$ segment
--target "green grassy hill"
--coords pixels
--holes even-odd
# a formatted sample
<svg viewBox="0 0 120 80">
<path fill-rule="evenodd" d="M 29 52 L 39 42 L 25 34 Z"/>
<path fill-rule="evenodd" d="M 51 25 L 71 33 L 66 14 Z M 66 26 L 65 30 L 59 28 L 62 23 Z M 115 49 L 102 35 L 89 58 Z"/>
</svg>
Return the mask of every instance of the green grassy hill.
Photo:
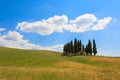
<svg viewBox="0 0 120 80">
<path fill-rule="evenodd" d="M 0 80 L 120 80 L 120 58 L 105 57 L 91 56 L 74 56 L 72 57 L 62 56 L 61 53 L 57 52 L 42 50 L 41 51 L 37 50 L 25 50 L 15 49 L 0 47 Z"/>
</svg>

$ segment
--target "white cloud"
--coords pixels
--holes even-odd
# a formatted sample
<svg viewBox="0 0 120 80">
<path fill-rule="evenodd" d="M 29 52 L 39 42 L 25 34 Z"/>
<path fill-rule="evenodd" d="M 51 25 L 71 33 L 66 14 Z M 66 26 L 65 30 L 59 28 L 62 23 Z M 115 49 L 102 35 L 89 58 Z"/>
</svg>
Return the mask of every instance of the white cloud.
<svg viewBox="0 0 120 80">
<path fill-rule="evenodd" d="M 66 27 L 72 32 L 84 32 L 90 29 L 90 28 L 93 24 L 93 23 L 97 21 L 97 17 L 96 19 L 95 15 L 91 14 L 85 14 L 83 15 L 78 17 L 74 20 L 71 20 L 70 22 L 71 28 Z"/>
<path fill-rule="evenodd" d="M 13 48 L 26 49 L 30 49 L 43 50 L 48 50 L 61 51 L 63 47 L 63 45 L 62 44 L 50 46 L 49 47 L 45 47 L 35 44 L 29 43 L 29 41 L 28 40 L 24 40 L 22 35 L 19 33 L 15 31 L 9 31 L 8 33 L 4 35 L 0 35 L 0 46 L 8 47 Z"/>
<path fill-rule="evenodd" d="M 42 35 L 48 35 L 54 32 L 62 32 L 63 29 L 62 29 L 65 25 L 65 23 L 66 25 L 68 21 L 66 20 L 68 20 L 67 16 L 63 15 L 61 16 L 56 16 L 49 18 L 46 20 L 43 19 L 42 21 L 38 21 L 30 23 L 28 22 L 24 22 L 18 23 L 17 27 L 15 28 L 22 30 L 20 31 L 30 32 L 34 32 L 38 33 Z"/>
<path fill-rule="evenodd" d="M 23 37 L 23 36 L 18 33 L 19 32 L 13 31 L 9 31 L 7 34 L 2 36 L 4 39 L 14 41 L 18 41 L 24 38 Z"/>
<path fill-rule="evenodd" d="M 0 28 L 0 32 L 4 31 L 6 29 L 4 28 Z"/>
<path fill-rule="evenodd" d="M 15 31 L 10 31 L 5 35 L 1 35 L 0 38 L 0 45 L 2 46 L 14 48 L 27 49 L 32 49 L 37 48 L 35 49 L 39 48 L 39 46 L 32 44 L 28 43 L 28 40 L 24 40 L 22 35 Z"/>
<path fill-rule="evenodd" d="M 108 23 L 113 19 L 110 17 L 105 17 L 105 18 L 97 21 L 97 24 L 92 27 L 93 30 L 102 30 L 107 27 Z"/>
<path fill-rule="evenodd" d="M 16 28 L 22 31 L 28 32 L 32 32 L 37 33 L 41 35 L 48 35 L 53 33 L 54 32 L 63 32 L 63 29 L 67 30 L 71 32 L 77 32 L 79 33 L 84 32 L 90 30 L 101 30 L 105 28 L 110 22 L 112 18 L 110 17 L 105 17 L 105 18 L 100 20 L 98 19 L 97 18 L 94 14 L 85 14 L 80 16 L 79 16 L 73 20 L 68 20 L 68 17 L 66 15 L 58 16 L 54 16 L 47 19 L 46 20 L 44 19 L 40 21 L 32 22 L 24 22 L 18 23 Z M 96 23 L 98 24 L 95 24 Z"/>
<path fill-rule="evenodd" d="M 111 51 L 109 50 L 107 51 L 102 51 L 97 54 L 97 55 L 102 56 L 111 56 L 111 57 L 116 55 L 113 55 Z"/>
<path fill-rule="evenodd" d="M 57 44 L 59 45 L 55 45 L 47 47 L 43 47 L 44 50 L 49 50 L 58 51 L 62 51 L 63 50 L 63 46 L 65 45 L 62 44 Z"/>
</svg>

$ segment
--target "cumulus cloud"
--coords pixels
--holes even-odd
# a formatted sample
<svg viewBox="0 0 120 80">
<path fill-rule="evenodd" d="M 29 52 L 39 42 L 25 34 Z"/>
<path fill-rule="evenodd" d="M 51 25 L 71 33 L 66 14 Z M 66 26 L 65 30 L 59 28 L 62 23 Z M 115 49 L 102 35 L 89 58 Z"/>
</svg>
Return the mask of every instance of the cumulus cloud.
<svg viewBox="0 0 120 80">
<path fill-rule="evenodd" d="M 27 49 L 34 49 L 34 48 L 38 49 L 39 47 L 39 46 L 32 44 L 28 43 L 28 40 L 24 40 L 22 35 L 15 31 L 10 31 L 5 35 L 1 35 L 0 38 L 0 45 L 3 46 L 13 48 Z"/>
<path fill-rule="evenodd" d="M 63 46 L 65 45 L 62 44 L 58 44 L 56 45 L 45 47 L 41 47 L 41 50 L 47 50 L 58 51 L 62 51 L 63 50 Z"/>
<path fill-rule="evenodd" d="M 54 32 L 63 32 L 63 30 L 67 30 L 71 32 L 77 32 L 79 33 L 84 32 L 90 30 L 101 30 L 105 28 L 110 22 L 112 18 L 110 17 L 106 17 L 102 19 L 99 20 L 94 14 L 85 14 L 77 17 L 73 20 L 68 20 L 68 17 L 66 15 L 58 16 L 59 15 L 51 17 L 47 19 L 39 20 L 41 21 L 29 22 L 24 22 L 18 23 L 16 28 L 22 31 L 28 32 L 32 32 L 37 33 L 41 35 L 48 35 L 53 33 Z"/>
<path fill-rule="evenodd" d="M 97 21 L 97 17 L 96 19 L 95 15 L 91 14 L 87 14 L 80 16 L 75 19 L 76 20 L 71 20 L 70 23 L 71 26 L 66 27 L 66 29 L 70 30 L 72 32 L 84 32 L 88 30 L 89 30 L 89 29 L 93 24 L 93 23 Z M 68 28 L 69 27 L 71 28 Z"/>
<path fill-rule="evenodd" d="M 8 33 L 3 35 L 0 35 L 0 46 L 8 47 L 13 48 L 26 49 L 30 49 L 43 50 L 48 50 L 61 51 L 63 47 L 63 45 L 62 44 L 50 46 L 49 47 L 45 47 L 35 44 L 29 43 L 29 41 L 28 40 L 24 40 L 22 35 L 19 33 L 15 31 L 8 31 Z"/>
<path fill-rule="evenodd" d="M 110 17 L 105 17 L 105 18 L 97 21 L 97 24 L 92 27 L 93 30 L 102 30 L 107 27 L 108 23 L 113 19 Z"/>
<path fill-rule="evenodd" d="M 4 31 L 6 29 L 4 28 L 0 28 L 0 32 Z"/>
<path fill-rule="evenodd" d="M 48 35 L 54 32 L 61 32 L 64 30 L 62 28 L 67 24 L 68 20 L 67 16 L 63 15 L 61 16 L 57 16 L 51 17 L 46 20 L 43 19 L 42 21 L 30 22 L 32 23 L 28 22 L 24 22 L 18 23 L 17 27 L 15 28 L 22 30 L 20 31 L 30 32 L 34 32 L 38 33 L 42 35 Z"/>
</svg>

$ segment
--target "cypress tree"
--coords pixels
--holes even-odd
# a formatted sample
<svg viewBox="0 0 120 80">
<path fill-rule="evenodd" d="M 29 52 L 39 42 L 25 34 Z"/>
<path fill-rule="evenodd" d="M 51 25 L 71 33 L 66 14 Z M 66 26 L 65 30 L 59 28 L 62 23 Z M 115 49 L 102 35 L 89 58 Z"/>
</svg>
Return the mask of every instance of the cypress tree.
<svg viewBox="0 0 120 80">
<path fill-rule="evenodd" d="M 80 50 L 80 41 L 78 39 L 77 44 L 77 54 Z"/>
<path fill-rule="evenodd" d="M 81 40 L 78 40 L 78 45 L 77 43 L 78 47 L 78 52 L 81 51 L 81 45 L 82 47 L 81 42 Z"/>
<path fill-rule="evenodd" d="M 65 50 L 65 46 L 64 44 L 63 51 L 63 55 L 67 54 L 65 53 L 66 51 Z"/>
<path fill-rule="evenodd" d="M 93 52 L 95 56 L 97 53 L 97 49 L 96 44 L 94 38 L 93 41 Z"/>
<path fill-rule="evenodd" d="M 67 56 L 69 51 L 68 48 L 68 42 L 66 45 L 66 54 Z"/>
<path fill-rule="evenodd" d="M 74 53 L 76 56 L 77 52 L 77 39 L 75 37 L 74 42 Z"/>
<path fill-rule="evenodd" d="M 63 50 L 64 48 L 63 52 L 64 51 L 63 55 L 66 55 L 67 53 L 67 48 L 65 43 Z"/>
<path fill-rule="evenodd" d="M 82 48 L 84 52 L 85 51 L 84 44 L 82 44 Z"/>
<path fill-rule="evenodd" d="M 88 45 L 88 54 L 89 52 L 91 56 L 92 54 L 92 45 L 91 40 L 89 40 Z"/>
<path fill-rule="evenodd" d="M 87 43 L 85 50 L 87 56 L 88 54 L 88 44 Z"/>
<path fill-rule="evenodd" d="M 80 47 L 80 51 L 81 51 L 82 43 L 80 39 L 80 45 L 79 43 Z"/>
<path fill-rule="evenodd" d="M 68 41 L 67 46 L 68 53 L 67 54 L 69 55 L 71 50 L 70 49 L 70 43 Z"/>
<path fill-rule="evenodd" d="M 85 55 L 85 49 L 83 43 L 81 47 L 80 55 Z"/>
<path fill-rule="evenodd" d="M 69 51 L 73 54 L 74 53 L 73 50 L 74 52 L 73 47 L 73 42 L 71 40 L 70 45 L 70 50 L 72 51 Z"/>
</svg>

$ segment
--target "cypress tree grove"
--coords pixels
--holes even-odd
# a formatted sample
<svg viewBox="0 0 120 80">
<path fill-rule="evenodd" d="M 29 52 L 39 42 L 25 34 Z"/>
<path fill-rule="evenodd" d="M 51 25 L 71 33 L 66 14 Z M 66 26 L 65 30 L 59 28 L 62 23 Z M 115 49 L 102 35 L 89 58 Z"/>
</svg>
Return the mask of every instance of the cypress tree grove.
<svg viewBox="0 0 120 80">
<path fill-rule="evenodd" d="M 82 55 L 92 55 L 92 51 L 95 56 L 97 54 L 97 50 L 95 41 L 93 38 L 93 48 L 92 50 L 92 45 L 91 40 L 88 40 L 88 44 L 87 44 L 85 48 L 83 43 L 82 45 L 82 43 L 81 40 L 77 40 L 75 37 L 74 42 L 74 43 L 73 45 L 73 41 L 71 41 L 65 44 L 63 48 L 63 55 L 71 56 L 75 55 L 79 55 L 77 54 Z"/>
</svg>

